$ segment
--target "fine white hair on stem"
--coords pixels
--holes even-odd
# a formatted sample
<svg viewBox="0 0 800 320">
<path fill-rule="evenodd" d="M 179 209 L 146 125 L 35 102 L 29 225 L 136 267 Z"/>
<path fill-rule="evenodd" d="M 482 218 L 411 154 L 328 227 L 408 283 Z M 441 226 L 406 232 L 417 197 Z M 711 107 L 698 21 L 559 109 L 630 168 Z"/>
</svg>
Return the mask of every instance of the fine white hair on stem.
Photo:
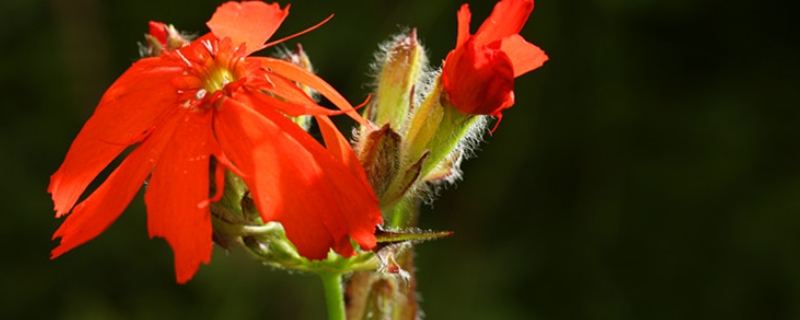
<svg viewBox="0 0 800 320">
<path fill-rule="evenodd" d="M 422 201 L 431 206 L 441 190 L 446 189 L 451 186 L 455 186 L 457 182 L 463 178 L 463 172 L 460 167 L 461 163 L 466 160 L 475 156 L 480 144 L 484 141 L 484 137 L 487 130 L 490 116 L 477 116 L 474 122 L 467 131 L 450 154 L 445 157 L 445 160 L 440 163 L 434 171 L 442 169 L 442 167 L 448 165 L 448 162 L 452 163 L 449 175 L 439 180 L 418 184 L 414 192 Z"/>
</svg>

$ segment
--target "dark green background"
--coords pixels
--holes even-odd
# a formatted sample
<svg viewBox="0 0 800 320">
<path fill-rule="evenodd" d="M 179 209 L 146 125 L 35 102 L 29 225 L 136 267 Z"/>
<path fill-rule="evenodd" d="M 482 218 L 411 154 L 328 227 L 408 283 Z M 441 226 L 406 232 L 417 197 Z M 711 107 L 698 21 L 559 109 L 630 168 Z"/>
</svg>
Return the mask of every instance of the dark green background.
<svg viewBox="0 0 800 320">
<path fill-rule="evenodd" d="M 800 161 L 799 34 L 796 10 L 781 2 L 662 0 L 541 1 L 521 34 L 547 51 L 551 58 L 544 67 L 517 79 L 517 105 L 505 112 L 504 122 L 465 166 L 465 180 L 443 191 L 439 200 L 421 216 L 421 227 L 455 231 L 453 238 L 422 244 L 417 251 L 422 308 L 431 319 L 800 319 Z M 73 139 L 107 86 L 137 58 L 137 47 L 150 19 L 171 22 L 181 29 L 202 32 L 219 1 L 3 0 L 0 4 L 0 105 L 0 245 L 0 318 L 9 319 L 324 319 L 322 287 L 314 275 L 292 275 L 262 266 L 240 252 L 216 249 L 213 257 L 187 285 L 175 285 L 171 250 L 162 239 L 148 240 L 141 196 L 102 236 L 50 262 L 51 235 L 58 225 L 46 187 Z M 369 66 L 378 43 L 405 27 L 416 27 L 435 66 L 455 44 L 457 1 L 406 1 L 368 0 L 343 3 L 297 0 L 277 37 L 299 31 L 335 12 L 335 19 L 301 39 L 318 71 L 352 101 L 360 101 L 369 90 Z M 491 9 L 493 1 L 473 1 L 474 30 Z"/>
</svg>

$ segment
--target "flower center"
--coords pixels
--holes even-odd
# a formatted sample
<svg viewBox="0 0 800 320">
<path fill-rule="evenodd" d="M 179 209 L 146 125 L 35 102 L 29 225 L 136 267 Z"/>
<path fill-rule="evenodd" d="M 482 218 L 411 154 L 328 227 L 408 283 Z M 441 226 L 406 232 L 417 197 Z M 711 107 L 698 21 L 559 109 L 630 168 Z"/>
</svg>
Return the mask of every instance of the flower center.
<svg viewBox="0 0 800 320">
<path fill-rule="evenodd" d="M 217 65 L 210 68 L 210 69 L 204 78 L 203 87 L 207 92 L 212 93 L 221 90 L 229 83 L 235 81 L 234 76 L 228 69 L 222 66 Z"/>
<path fill-rule="evenodd" d="M 242 81 L 238 81 L 242 74 L 239 64 L 244 58 L 230 47 L 230 41 L 227 37 L 221 43 L 214 39 L 207 39 L 195 42 L 183 48 L 174 51 L 177 57 L 181 59 L 186 66 L 182 82 L 186 89 L 185 106 L 200 110 L 206 110 L 217 105 L 218 100 L 232 93 L 241 86 Z"/>
</svg>

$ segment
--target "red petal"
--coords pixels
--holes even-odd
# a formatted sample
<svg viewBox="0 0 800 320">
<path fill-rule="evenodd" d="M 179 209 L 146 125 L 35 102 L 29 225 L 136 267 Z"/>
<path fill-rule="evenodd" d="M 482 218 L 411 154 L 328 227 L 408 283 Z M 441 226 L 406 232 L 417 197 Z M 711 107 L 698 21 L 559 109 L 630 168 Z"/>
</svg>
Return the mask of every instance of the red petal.
<svg viewBox="0 0 800 320">
<path fill-rule="evenodd" d="M 68 213 L 91 181 L 116 157 L 128 146 L 146 137 L 159 122 L 164 113 L 177 105 L 178 92 L 170 86 L 170 81 L 184 70 L 165 59 L 157 58 L 141 59 L 134 64 L 106 91 L 94 113 L 84 126 L 72 144 L 61 167 L 51 177 L 51 182 L 48 190 L 52 195 L 58 217 Z"/>
<path fill-rule="evenodd" d="M 270 108 L 274 108 L 290 116 L 296 117 L 303 115 L 339 115 L 344 112 L 337 110 L 331 110 L 320 106 L 293 82 L 271 72 L 266 72 L 264 75 L 265 80 L 252 80 L 247 82 L 248 89 L 250 89 L 251 96 L 257 98 L 269 105 Z M 270 94 L 264 93 L 258 91 L 264 91 Z"/>
<path fill-rule="evenodd" d="M 484 46 L 490 43 L 507 37 L 514 34 L 518 34 L 527 20 L 534 7 L 533 0 L 502 0 L 496 4 L 491 14 L 483 23 L 475 34 L 475 42 L 477 46 Z"/>
<path fill-rule="evenodd" d="M 327 149 L 334 157 L 345 165 L 355 177 L 362 181 L 367 182 L 367 176 L 357 156 L 353 150 L 349 142 L 341 133 L 332 121 L 327 116 L 316 116 L 317 121 Z M 371 189 L 371 185 L 367 183 L 365 186 Z"/>
<path fill-rule="evenodd" d="M 51 252 L 51 258 L 56 258 L 67 251 L 96 237 L 113 223 L 133 198 L 150 172 L 169 139 L 177 123 L 178 117 L 171 117 L 155 130 L 151 136 L 144 140 L 140 146 L 136 147 L 120 165 L 111 174 L 102 185 L 85 200 L 76 206 L 73 211 L 54 234 L 53 239 L 61 237 L 60 245 Z"/>
<path fill-rule="evenodd" d="M 269 69 L 278 74 L 288 79 L 308 86 L 321 94 L 342 110 L 346 111 L 347 115 L 356 120 L 359 124 L 368 125 L 367 121 L 360 116 L 354 109 L 352 105 L 343 97 L 329 84 L 314 74 L 290 62 L 271 58 L 261 57 L 251 57 L 251 59 L 256 59 L 260 61 L 262 66 Z"/>
<path fill-rule="evenodd" d="M 514 70 L 514 77 L 518 77 L 523 74 L 540 67 L 548 60 L 548 57 L 542 49 L 524 40 L 522 36 L 516 34 L 502 40 L 500 43 L 500 50 L 506 54 L 512 62 Z"/>
<path fill-rule="evenodd" d="M 443 74 L 443 81 L 450 103 L 462 112 L 468 114 L 498 115 L 502 110 L 513 105 L 514 70 L 512 64 L 507 55 L 498 49 L 493 49 L 485 47 L 477 48 L 471 38 L 461 49 L 452 51 L 446 59 Z"/>
<path fill-rule="evenodd" d="M 212 111 L 201 112 L 185 109 L 181 116 L 180 127 L 175 132 L 169 144 L 162 154 L 154 170 L 145 195 L 148 215 L 148 230 L 151 238 L 156 236 L 165 238 L 174 251 L 177 283 L 184 283 L 192 278 L 202 262 L 209 263 L 212 251 L 212 230 L 209 207 L 199 205 L 209 199 L 209 158 L 216 143 L 211 133 Z"/>
<path fill-rule="evenodd" d="M 277 110 L 289 116 L 296 117 L 303 115 L 338 115 L 343 113 L 342 111 L 332 110 L 313 104 L 297 104 L 286 102 L 268 94 L 255 91 L 256 90 L 251 90 L 250 92 L 253 98 L 260 100 L 261 103 L 253 106 L 257 110 L 261 111 L 263 107 L 273 110 Z"/>
<path fill-rule="evenodd" d="M 259 1 L 247 1 L 245 2 L 226 2 L 218 8 L 212 17 L 207 23 L 207 25 L 214 35 L 221 39 L 226 37 L 230 37 L 234 46 L 238 46 L 243 43 L 246 43 L 247 54 L 260 50 L 268 39 L 272 36 L 289 13 L 289 6 L 287 5 L 285 9 L 280 9 L 279 4 L 275 3 L 269 4 Z"/>
<path fill-rule="evenodd" d="M 234 99 L 225 99 L 215 121 L 216 133 L 223 151 L 246 175 L 245 180 L 255 200 L 264 221 L 276 221 L 282 223 L 288 237 L 296 247 L 301 255 L 311 259 L 324 259 L 332 246 L 336 252 L 346 256 L 354 254 L 350 238 L 367 250 L 375 246 L 374 229 L 382 220 L 373 191 L 364 187 L 366 182 L 353 175 L 347 167 L 336 159 L 309 135 L 281 114 L 267 110 L 262 116 Z"/>
<path fill-rule="evenodd" d="M 312 104 L 316 105 L 316 101 L 314 100 L 294 82 L 285 78 L 279 74 L 261 69 L 260 62 L 258 61 L 257 67 L 262 71 L 250 73 L 254 75 L 248 82 L 249 85 L 274 94 L 286 101 L 296 104 Z"/>
<path fill-rule="evenodd" d="M 470 35 L 469 28 L 470 30 L 471 14 L 468 4 L 463 4 L 457 14 L 458 23 L 457 40 L 456 48 L 462 46 Z"/>
</svg>

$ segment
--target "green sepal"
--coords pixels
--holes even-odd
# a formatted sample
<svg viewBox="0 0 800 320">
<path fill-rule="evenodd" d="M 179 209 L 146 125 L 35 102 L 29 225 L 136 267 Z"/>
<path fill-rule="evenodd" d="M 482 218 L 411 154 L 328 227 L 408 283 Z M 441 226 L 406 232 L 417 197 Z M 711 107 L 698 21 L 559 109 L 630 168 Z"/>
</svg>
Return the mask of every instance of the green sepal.
<svg viewBox="0 0 800 320">
<path fill-rule="evenodd" d="M 453 235 L 453 231 L 433 231 L 416 229 L 397 231 L 390 231 L 379 229 L 375 233 L 376 241 L 380 244 L 390 244 L 404 242 L 419 242 L 439 239 L 448 237 Z"/>
<path fill-rule="evenodd" d="M 392 207 L 405 196 L 419 179 L 424 164 L 430 153 L 426 150 L 418 159 L 418 160 L 406 168 L 403 173 L 397 176 L 380 199 L 380 205 L 382 209 Z"/>
<path fill-rule="evenodd" d="M 404 124 L 414 99 L 414 89 L 423 71 L 427 66 L 427 59 L 422 48 L 417 39 L 415 28 L 410 33 L 396 37 L 386 46 L 384 54 L 380 55 L 376 64 L 379 68 L 378 80 L 374 103 L 370 105 L 366 113 L 369 120 L 379 125 L 389 124 L 393 128 L 400 128 Z"/>
<path fill-rule="evenodd" d="M 387 189 L 399 171 L 400 159 L 400 151 L 401 137 L 387 124 L 379 129 L 367 133 L 365 138 L 361 138 L 358 150 L 358 156 L 367 176 L 368 180 L 372 186 L 379 199 Z"/>
</svg>

